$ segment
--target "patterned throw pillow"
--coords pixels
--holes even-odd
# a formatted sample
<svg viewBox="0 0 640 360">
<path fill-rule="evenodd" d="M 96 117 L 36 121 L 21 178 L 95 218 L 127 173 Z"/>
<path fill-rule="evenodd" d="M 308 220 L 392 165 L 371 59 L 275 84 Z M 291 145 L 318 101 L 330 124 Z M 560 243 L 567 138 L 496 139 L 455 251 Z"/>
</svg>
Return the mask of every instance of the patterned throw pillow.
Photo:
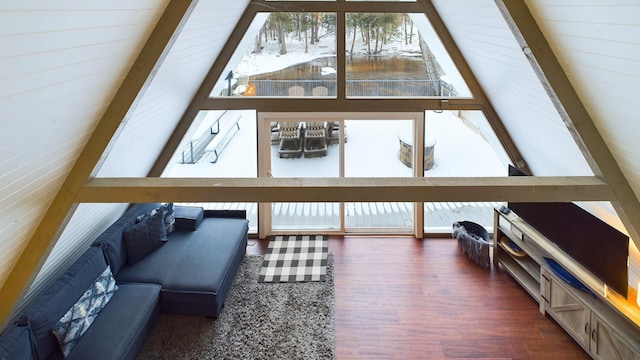
<svg viewBox="0 0 640 360">
<path fill-rule="evenodd" d="M 137 262 L 152 252 L 167 241 L 164 219 L 162 212 L 158 211 L 151 211 L 152 214 L 147 216 L 137 223 L 130 227 L 123 230 L 123 237 L 127 258 L 127 263 L 130 265 Z"/>
<path fill-rule="evenodd" d="M 173 203 L 163 203 L 157 208 L 152 210 L 147 213 L 140 215 L 136 218 L 136 222 L 138 223 L 142 221 L 146 218 L 158 212 L 162 212 L 163 216 L 166 235 L 168 235 L 175 230 L 175 217 Z"/>
<path fill-rule="evenodd" d="M 105 269 L 79 299 L 63 316 L 54 326 L 52 331 L 58 340 L 62 351 L 66 358 L 73 348 L 111 298 L 118 288 L 109 265 Z"/>
</svg>

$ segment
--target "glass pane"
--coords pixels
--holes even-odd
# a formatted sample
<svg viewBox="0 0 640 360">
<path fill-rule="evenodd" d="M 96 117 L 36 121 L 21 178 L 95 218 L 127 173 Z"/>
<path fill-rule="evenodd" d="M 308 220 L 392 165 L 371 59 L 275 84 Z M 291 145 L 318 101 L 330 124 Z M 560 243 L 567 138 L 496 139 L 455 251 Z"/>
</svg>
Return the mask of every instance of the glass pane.
<svg viewBox="0 0 640 360">
<path fill-rule="evenodd" d="M 247 31 L 223 73 L 211 92 L 211 96 L 254 96 L 277 97 L 305 97 L 309 96 L 336 97 L 336 66 L 335 62 L 336 46 L 335 34 L 336 22 L 336 13 L 320 13 L 298 12 L 296 13 L 259 13 Z"/>
<path fill-rule="evenodd" d="M 336 134 L 339 128 L 339 122 L 327 121 L 318 121 L 318 119 L 310 119 L 305 121 L 286 119 L 282 121 L 271 121 L 271 173 L 273 177 L 339 177 L 340 153 L 339 138 Z M 305 230 L 318 229 L 339 230 L 341 225 L 340 208 L 340 203 L 273 203 L 272 208 L 272 229 L 276 231 L 281 230 Z"/>
<path fill-rule="evenodd" d="M 231 178 L 236 177 L 257 177 L 257 154 L 256 115 L 255 111 L 249 110 L 235 111 L 202 111 L 198 114 L 181 145 L 163 175 L 165 177 L 182 177 L 186 178 L 209 177 Z M 184 205 L 201 206 L 206 209 L 221 209 L 246 210 L 251 232 L 257 232 L 257 203 L 180 203 Z"/>
<path fill-rule="evenodd" d="M 448 97 L 471 96 L 467 87 L 437 35 L 423 14 L 387 13 L 347 13 L 345 38 L 347 55 L 346 64 L 346 93 L 348 97 Z"/>
<path fill-rule="evenodd" d="M 345 177 L 411 177 L 413 173 L 411 167 L 404 163 L 401 153 L 403 138 L 412 138 L 413 120 L 346 120 L 345 125 L 347 140 L 345 147 Z M 380 232 L 410 232 L 413 225 L 413 203 L 345 203 L 345 227 L 347 231 Z M 412 165 L 410 159 L 408 164 Z"/>
<path fill-rule="evenodd" d="M 442 112 L 426 111 L 425 116 L 425 148 L 425 154 L 429 153 L 433 160 L 433 164 L 429 169 L 425 168 L 424 177 L 482 177 L 507 176 L 507 157 L 486 119 L 481 111 L 446 111 Z"/>
<path fill-rule="evenodd" d="M 507 156 L 481 111 L 447 111 L 438 113 L 429 110 L 425 115 L 425 177 L 496 177 L 507 176 Z M 493 207 L 503 204 L 499 202 L 442 202 L 442 203 L 424 203 L 424 218 L 425 232 L 451 232 L 451 227 L 454 221 L 470 221 L 480 224 L 489 230 L 493 228 Z"/>
</svg>

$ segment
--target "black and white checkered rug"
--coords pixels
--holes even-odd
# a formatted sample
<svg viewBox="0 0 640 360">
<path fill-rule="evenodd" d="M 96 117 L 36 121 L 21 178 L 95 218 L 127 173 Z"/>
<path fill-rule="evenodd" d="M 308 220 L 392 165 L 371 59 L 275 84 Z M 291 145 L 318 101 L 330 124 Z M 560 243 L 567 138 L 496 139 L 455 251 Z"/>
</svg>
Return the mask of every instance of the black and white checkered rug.
<svg viewBox="0 0 640 360">
<path fill-rule="evenodd" d="M 319 235 L 283 235 L 273 237 L 269 243 L 267 253 L 264 258 L 259 278 L 259 282 L 294 282 L 325 281 L 327 269 L 328 247 L 328 240 L 327 236 Z"/>
</svg>

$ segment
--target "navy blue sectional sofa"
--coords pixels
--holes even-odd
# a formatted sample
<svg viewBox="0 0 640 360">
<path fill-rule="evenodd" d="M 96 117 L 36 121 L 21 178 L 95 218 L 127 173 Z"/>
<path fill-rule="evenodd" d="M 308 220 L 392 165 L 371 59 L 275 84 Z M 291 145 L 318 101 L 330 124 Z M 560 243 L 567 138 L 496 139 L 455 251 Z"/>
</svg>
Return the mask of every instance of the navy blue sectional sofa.
<svg viewBox="0 0 640 360">
<path fill-rule="evenodd" d="M 13 359 L 19 353 L 21 359 L 135 359 L 152 329 L 160 312 L 187 314 L 218 318 L 233 279 L 246 250 L 248 235 L 248 223 L 244 212 L 205 211 L 200 208 L 174 206 L 172 212 L 164 211 L 160 204 L 148 203 L 134 205 L 94 241 L 93 245 L 50 286 L 33 300 L 18 318 L 0 337 L 0 359 Z M 85 326 L 81 337 L 69 336 L 71 347 L 65 341 L 69 333 Z M 157 219 L 162 219 L 163 232 L 155 232 Z M 73 320 L 76 312 L 84 315 L 79 324 Z M 132 247 L 133 241 L 147 237 L 147 243 L 141 242 Z M 83 299 L 91 304 L 88 308 L 81 303 Z M 169 218 L 176 220 L 169 224 Z M 85 323 L 88 317 L 93 321 Z"/>
</svg>

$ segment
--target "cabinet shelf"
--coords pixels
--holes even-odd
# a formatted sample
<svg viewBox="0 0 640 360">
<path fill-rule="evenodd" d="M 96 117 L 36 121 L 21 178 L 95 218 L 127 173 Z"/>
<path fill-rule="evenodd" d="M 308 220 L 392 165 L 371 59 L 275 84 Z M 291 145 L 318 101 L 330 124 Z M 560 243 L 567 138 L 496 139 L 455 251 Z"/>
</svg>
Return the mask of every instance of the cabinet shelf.
<svg viewBox="0 0 640 360">
<path fill-rule="evenodd" d="M 519 257 L 513 256 L 506 250 L 502 244 L 497 244 L 505 251 L 501 251 L 500 254 L 504 254 L 507 256 L 520 267 L 528 273 L 531 277 L 535 279 L 539 279 L 540 275 L 540 265 L 528 255 L 525 257 Z"/>
<path fill-rule="evenodd" d="M 513 277 L 536 301 L 540 301 L 540 292 L 539 273 L 536 278 L 527 270 L 523 267 L 518 265 L 518 261 L 507 253 L 502 252 L 498 254 L 498 262 L 503 265 L 503 269 Z"/>
<path fill-rule="evenodd" d="M 630 311 L 610 295 L 604 296 L 598 290 L 604 285 L 579 264 L 546 238 L 512 212 L 506 215 L 495 208 L 494 217 L 493 262 L 495 267 L 505 271 L 519 283 L 539 304 L 540 311 L 554 318 L 576 342 L 580 344 L 592 358 L 605 360 L 618 358 L 640 360 L 640 324 L 636 315 L 637 309 Z M 590 290 L 591 294 L 571 286 L 553 273 L 549 265 L 545 262 L 544 258 L 552 259 L 564 267 Z M 526 256 L 513 255 L 513 249 L 506 250 L 501 241 L 505 236 L 523 250 Z"/>
</svg>

